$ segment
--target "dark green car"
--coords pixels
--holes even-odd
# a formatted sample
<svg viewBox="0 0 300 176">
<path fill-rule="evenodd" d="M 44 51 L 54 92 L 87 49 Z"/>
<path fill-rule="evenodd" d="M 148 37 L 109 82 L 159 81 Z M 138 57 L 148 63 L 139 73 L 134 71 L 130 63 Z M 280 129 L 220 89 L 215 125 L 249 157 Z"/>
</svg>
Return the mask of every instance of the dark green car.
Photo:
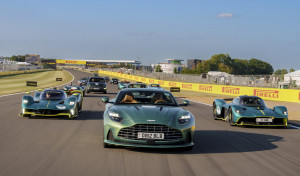
<svg viewBox="0 0 300 176">
<path fill-rule="evenodd" d="M 243 96 L 235 97 L 231 103 L 226 103 L 226 101 L 222 99 L 215 99 L 213 106 L 213 115 L 216 120 L 219 119 L 227 121 L 229 125 L 246 126 L 275 126 L 284 128 L 284 127 L 288 126 L 288 112 L 286 106 L 276 106 L 272 109 L 267 107 L 264 102 L 260 97 L 254 96 Z"/>
<path fill-rule="evenodd" d="M 112 145 L 138 147 L 161 148 L 183 148 L 187 150 L 192 150 L 194 143 L 193 141 L 194 137 L 195 123 L 194 116 L 188 111 L 181 108 L 180 106 L 185 106 L 189 104 L 188 100 L 184 100 L 183 104 L 179 105 L 176 101 L 173 95 L 169 92 L 164 90 L 145 88 L 134 88 L 130 89 L 121 89 L 115 99 L 109 100 L 107 96 L 101 99 L 106 105 L 105 111 L 103 115 L 104 123 L 104 147 L 106 148 Z"/>
<path fill-rule="evenodd" d="M 34 96 L 28 95 L 24 95 L 22 99 L 22 111 L 20 115 L 24 117 L 39 116 L 45 116 L 49 117 L 54 116 L 59 116 L 64 117 L 68 119 L 76 118 L 79 112 L 82 108 L 82 94 L 80 93 L 75 93 L 68 97 L 66 93 L 62 90 L 56 89 L 46 89 L 44 90 L 40 90 L 35 93 Z"/>
</svg>

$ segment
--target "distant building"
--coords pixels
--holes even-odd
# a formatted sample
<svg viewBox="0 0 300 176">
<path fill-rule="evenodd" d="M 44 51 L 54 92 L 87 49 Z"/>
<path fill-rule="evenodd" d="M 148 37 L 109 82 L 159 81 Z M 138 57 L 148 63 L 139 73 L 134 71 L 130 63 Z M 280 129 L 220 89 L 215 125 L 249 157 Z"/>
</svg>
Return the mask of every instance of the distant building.
<svg viewBox="0 0 300 176">
<path fill-rule="evenodd" d="M 166 59 L 167 61 L 167 63 L 159 63 L 154 66 L 156 66 L 160 65 L 163 72 L 166 73 L 174 73 L 174 68 L 178 68 L 176 69 L 180 71 L 181 69 L 182 71 L 182 69 L 184 65 L 180 63 L 184 60 L 174 59 Z"/>
<path fill-rule="evenodd" d="M 187 62 L 187 68 L 192 69 L 196 69 L 198 64 L 199 64 L 203 61 L 202 60 L 196 59 L 188 59 Z"/>
<path fill-rule="evenodd" d="M 295 82 L 296 87 L 297 86 L 300 86 L 300 70 L 295 71 L 290 73 L 285 74 L 284 77 L 284 82 L 286 83 Z"/>
<path fill-rule="evenodd" d="M 32 64 L 36 64 L 36 65 L 40 63 L 40 55 L 32 54 L 26 54 L 25 57 L 25 62 L 27 62 Z"/>
</svg>

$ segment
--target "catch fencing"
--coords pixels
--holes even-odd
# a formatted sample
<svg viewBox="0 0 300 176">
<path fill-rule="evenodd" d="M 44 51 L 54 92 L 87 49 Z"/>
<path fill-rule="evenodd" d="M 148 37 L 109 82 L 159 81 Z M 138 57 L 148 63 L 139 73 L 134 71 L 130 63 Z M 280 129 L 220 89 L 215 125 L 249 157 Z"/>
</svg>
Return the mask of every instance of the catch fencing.
<svg viewBox="0 0 300 176">
<path fill-rule="evenodd" d="M 197 75 L 183 74 L 174 74 L 159 72 L 141 71 L 137 70 L 113 69 L 102 69 L 106 71 L 116 72 L 120 72 L 126 74 L 134 75 L 144 77 L 160 80 L 170 81 L 174 81 L 190 83 L 208 84 L 223 85 L 239 86 L 256 87 L 281 88 L 280 87 L 282 84 L 283 80 L 279 76 L 269 75 L 218 75 L 216 76 L 204 74 Z"/>
</svg>

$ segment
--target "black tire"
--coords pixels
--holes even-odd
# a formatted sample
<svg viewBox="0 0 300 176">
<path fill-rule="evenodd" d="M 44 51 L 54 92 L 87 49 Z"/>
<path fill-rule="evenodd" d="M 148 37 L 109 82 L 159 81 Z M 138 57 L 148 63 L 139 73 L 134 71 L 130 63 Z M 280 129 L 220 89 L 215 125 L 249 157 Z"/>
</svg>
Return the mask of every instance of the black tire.
<svg viewBox="0 0 300 176">
<path fill-rule="evenodd" d="M 216 121 L 218 119 L 217 114 L 216 104 L 214 102 L 213 105 L 213 116 Z"/>
<path fill-rule="evenodd" d="M 229 108 L 228 118 L 227 121 L 230 126 L 234 126 L 234 123 L 232 119 L 232 110 L 233 109 Z"/>
<path fill-rule="evenodd" d="M 183 150 L 186 151 L 191 151 L 193 148 L 193 144 L 192 146 L 184 147 Z"/>
<path fill-rule="evenodd" d="M 22 117 L 31 117 L 31 114 L 22 114 Z"/>
<path fill-rule="evenodd" d="M 106 148 L 110 148 L 112 147 L 108 144 L 104 142 L 104 134 L 103 136 L 103 147 Z"/>
</svg>

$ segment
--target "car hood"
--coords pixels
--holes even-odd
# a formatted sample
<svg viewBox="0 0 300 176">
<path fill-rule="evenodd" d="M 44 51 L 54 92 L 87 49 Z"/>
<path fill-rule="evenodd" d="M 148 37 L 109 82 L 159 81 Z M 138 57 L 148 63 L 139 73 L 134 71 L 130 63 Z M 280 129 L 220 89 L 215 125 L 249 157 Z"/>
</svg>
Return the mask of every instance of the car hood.
<svg viewBox="0 0 300 176">
<path fill-rule="evenodd" d="M 109 110 L 113 112 L 119 113 L 122 118 L 123 116 L 123 124 L 143 124 L 147 123 L 154 124 L 163 124 L 171 126 L 176 125 L 177 121 L 178 118 L 189 113 L 189 112 L 179 107 L 165 106 L 161 106 L 141 105 L 113 105 Z"/>
<path fill-rule="evenodd" d="M 273 110 L 266 107 L 262 108 L 254 107 L 242 107 L 244 108 L 243 112 L 245 113 L 241 113 L 247 116 L 253 117 L 258 116 L 265 117 L 270 116 L 274 116 L 275 114 L 275 112 Z"/>
<path fill-rule="evenodd" d="M 56 106 L 61 102 L 65 100 L 39 100 L 39 103 L 34 103 L 31 108 L 40 109 L 50 109 L 54 110 L 58 108 Z M 63 103 L 62 105 L 64 105 Z"/>
</svg>

